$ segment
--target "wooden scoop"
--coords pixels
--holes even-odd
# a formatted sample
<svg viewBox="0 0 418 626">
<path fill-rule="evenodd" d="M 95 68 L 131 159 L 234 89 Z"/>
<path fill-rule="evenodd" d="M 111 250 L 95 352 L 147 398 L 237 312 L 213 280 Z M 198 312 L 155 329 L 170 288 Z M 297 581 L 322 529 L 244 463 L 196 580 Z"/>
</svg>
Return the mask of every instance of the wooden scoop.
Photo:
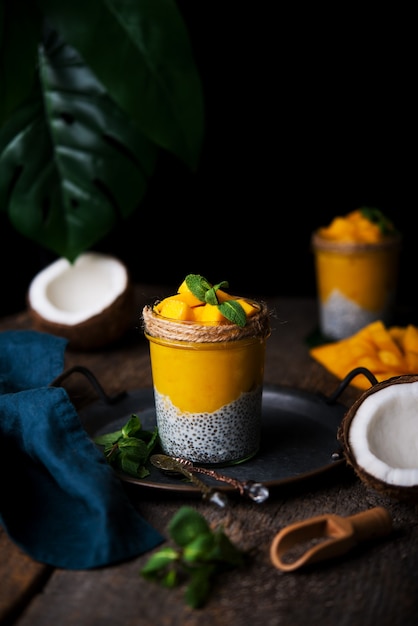
<svg viewBox="0 0 418 626">
<path fill-rule="evenodd" d="M 347 517 L 343 517 L 331 514 L 327 514 L 295 523 L 284 528 L 273 539 L 270 550 L 270 557 L 274 566 L 284 571 L 291 571 L 312 563 L 336 557 L 345 553 L 360 542 L 384 536 L 390 533 L 392 526 L 392 521 L 388 511 L 382 507 L 378 507 Z"/>
</svg>

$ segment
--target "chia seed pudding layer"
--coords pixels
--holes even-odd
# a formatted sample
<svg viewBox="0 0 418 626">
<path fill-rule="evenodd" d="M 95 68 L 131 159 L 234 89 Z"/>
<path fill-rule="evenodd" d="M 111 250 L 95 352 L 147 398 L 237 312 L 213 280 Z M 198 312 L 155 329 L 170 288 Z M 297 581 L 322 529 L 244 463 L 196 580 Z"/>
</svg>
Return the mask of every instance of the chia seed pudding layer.
<svg viewBox="0 0 418 626">
<path fill-rule="evenodd" d="M 262 386 L 255 390 L 244 393 L 236 400 L 211 413 L 184 413 L 172 404 L 169 397 L 161 395 L 154 389 L 158 431 L 162 447 L 165 453 L 171 456 L 182 457 L 194 462 L 204 464 L 234 464 L 249 459 L 257 453 L 260 443 L 260 432 L 262 393 Z"/>
<path fill-rule="evenodd" d="M 376 311 L 370 311 L 361 307 L 351 300 L 347 298 L 337 290 L 334 290 L 328 300 L 320 304 L 320 324 L 322 333 L 329 338 L 339 340 L 350 336 L 356 333 L 364 327 L 377 320 L 381 320 L 385 323 L 389 323 L 391 318 L 391 314 L 393 307 L 393 296 L 389 297 L 387 302 L 383 309 Z"/>
</svg>

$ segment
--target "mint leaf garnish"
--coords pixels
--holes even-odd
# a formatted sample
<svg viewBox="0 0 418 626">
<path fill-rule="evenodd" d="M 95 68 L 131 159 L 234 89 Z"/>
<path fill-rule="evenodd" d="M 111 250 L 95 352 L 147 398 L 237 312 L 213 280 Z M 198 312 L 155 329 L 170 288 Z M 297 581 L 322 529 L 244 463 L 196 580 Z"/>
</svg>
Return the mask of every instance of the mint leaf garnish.
<svg viewBox="0 0 418 626">
<path fill-rule="evenodd" d="M 241 327 L 245 326 L 247 321 L 246 314 L 243 308 L 240 303 L 235 300 L 228 300 L 218 305 L 220 312 L 229 320 Z"/>
<path fill-rule="evenodd" d="M 142 425 L 137 415 L 132 414 L 126 424 L 119 430 L 96 437 L 93 441 L 98 445 L 103 446 L 103 451 L 107 461 L 113 468 L 124 472 L 137 478 L 143 478 L 149 475 L 149 470 L 145 467 L 151 453 L 155 447 L 158 441 L 158 431 L 156 427 L 153 431 L 142 430 Z"/>
<path fill-rule="evenodd" d="M 246 314 L 240 303 L 232 299 L 222 303 L 219 303 L 216 293 L 216 290 L 228 288 L 229 284 L 226 280 L 212 286 L 206 278 L 200 275 L 194 274 L 190 274 L 186 276 L 185 281 L 188 288 L 196 298 L 205 303 L 217 306 L 220 311 L 225 318 L 241 327 L 245 327 L 247 320 Z"/>
<path fill-rule="evenodd" d="M 397 232 L 392 222 L 384 215 L 382 211 L 376 208 L 362 207 L 360 210 L 361 214 L 367 219 L 378 226 L 383 235 L 387 235 L 394 234 Z"/>
<path fill-rule="evenodd" d="M 214 285 L 213 288 L 216 292 L 219 289 L 226 289 L 229 287 L 229 283 L 227 281 L 223 281 L 219 283 Z"/>
<path fill-rule="evenodd" d="M 206 291 L 212 288 L 212 286 L 203 276 L 195 274 L 190 274 L 186 276 L 185 281 L 188 288 L 196 298 L 205 303 L 205 297 Z"/>
<path fill-rule="evenodd" d="M 122 427 L 121 432 L 122 436 L 127 438 L 135 435 L 135 433 L 139 431 L 142 427 L 141 423 L 137 416 L 133 414 L 125 425 Z"/>
<path fill-rule="evenodd" d="M 213 287 L 205 292 L 205 299 L 206 303 L 213 305 L 218 305 L 219 303 L 216 293 L 215 288 Z"/>
</svg>

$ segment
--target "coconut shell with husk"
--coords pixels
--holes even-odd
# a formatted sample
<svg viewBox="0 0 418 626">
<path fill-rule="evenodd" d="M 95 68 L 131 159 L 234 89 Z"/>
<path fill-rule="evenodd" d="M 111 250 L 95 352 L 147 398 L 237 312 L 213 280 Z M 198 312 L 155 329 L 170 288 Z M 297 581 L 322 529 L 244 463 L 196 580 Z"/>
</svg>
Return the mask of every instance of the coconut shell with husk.
<svg viewBox="0 0 418 626">
<path fill-rule="evenodd" d="M 134 325 L 134 294 L 128 271 L 124 263 L 110 255 L 93 252 L 81 254 L 72 264 L 65 258 L 58 259 L 35 276 L 30 284 L 27 295 L 28 310 L 35 330 L 61 336 L 68 340 L 68 349 L 76 351 L 89 351 L 104 347 L 120 339 L 127 330 Z"/>
<path fill-rule="evenodd" d="M 418 500 L 418 374 L 396 376 L 376 384 L 361 395 L 354 403 L 344 416 L 337 433 L 338 440 L 341 445 L 345 459 L 362 481 L 368 486 L 393 498 L 401 500 Z"/>
</svg>

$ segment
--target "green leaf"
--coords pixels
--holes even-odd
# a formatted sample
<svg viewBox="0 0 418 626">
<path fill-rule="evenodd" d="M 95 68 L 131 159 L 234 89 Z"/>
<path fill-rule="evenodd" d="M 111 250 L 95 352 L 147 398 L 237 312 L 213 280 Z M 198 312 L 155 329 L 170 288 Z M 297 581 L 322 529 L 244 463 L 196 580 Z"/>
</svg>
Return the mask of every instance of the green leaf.
<svg viewBox="0 0 418 626">
<path fill-rule="evenodd" d="M 135 476 L 141 479 L 142 479 L 150 475 L 150 470 L 145 467 L 147 466 L 143 465 L 142 465 L 137 468 L 137 470 Z"/>
<path fill-rule="evenodd" d="M 36 4 L 33 0 L 3 0 L 0 4 L 0 81 L 1 88 L 0 109 L 0 129 L 13 110 L 22 104 L 29 96 L 36 81 L 37 49 L 41 34 L 41 21 L 42 17 Z"/>
<path fill-rule="evenodd" d="M 155 579 L 157 574 L 158 575 L 169 565 L 179 559 L 179 555 L 175 549 L 171 547 L 164 547 L 150 556 L 148 560 L 141 570 L 140 572 L 143 577 L 149 580 L 151 579 Z"/>
<path fill-rule="evenodd" d="M 109 464 L 115 468 L 135 477 L 144 478 L 150 474 L 146 464 L 153 449 L 158 441 L 158 430 L 156 426 L 153 431 L 144 430 L 138 416 L 133 413 L 122 429 L 98 436 L 94 440 L 95 444 L 104 446 L 104 454 Z"/>
<path fill-rule="evenodd" d="M 219 304 L 218 307 L 220 311 L 224 317 L 241 327 L 245 326 L 247 321 L 246 314 L 243 308 L 240 303 L 233 299 L 231 299 Z"/>
<path fill-rule="evenodd" d="M 220 311 L 225 318 L 241 327 L 245 326 L 247 322 L 246 314 L 240 303 L 233 299 L 220 303 L 215 292 L 219 289 L 227 288 L 229 284 L 226 280 L 212 286 L 203 276 L 194 274 L 188 274 L 185 279 L 186 284 L 189 290 L 201 301 L 218 307 Z"/>
<path fill-rule="evenodd" d="M 147 441 L 148 454 L 149 453 L 155 448 L 156 444 L 157 446 L 159 436 L 157 427 L 155 427 L 153 432 L 149 433 L 149 431 L 144 431 L 144 440 Z"/>
<path fill-rule="evenodd" d="M 148 447 L 144 441 L 135 437 L 122 437 L 118 442 L 119 450 L 134 454 L 142 458 L 148 456 Z"/>
<path fill-rule="evenodd" d="M 212 551 L 215 543 L 215 538 L 213 533 L 205 532 L 195 537 L 184 546 L 183 557 L 186 562 L 190 562 L 210 560 Z"/>
<path fill-rule="evenodd" d="M 215 289 L 213 286 L 212 288 L 208 289 L 205 294 L 205 299 L 206 303 L 213 305 L 218 305 L 218 300 Z"/>
<path fill-rule="evenodd" d="M 137 432 L 141 430 L 141 423 L 137 415 L 133 414 L 129 419 L 127 423 L 125 424 L 121 430 L 122 436 L 127 437 L 134 436 Z"/>
<path fill-rule="evenodd" d="M 212 285 L 203 276 L 195 274 L 190 274 L 186 276 L 185 281 L 186 285 L 193 295 L 201 301 L 204 302 L 206 301 L 206 294 L 207 290 L 212 288 Z"/>
<path fill-rule="evenodd" d="M 126 454 L 120 454 L 118 458 L 118 464 L 121 470 L 126 473 L 132 476 L 137 476 L 139 469 L 142 465 L 142 458 L 140 462 L 135 456 L 131 455 L 124 453 Z"/>
<path fill-rule="evenodd" d="M 213 548 L 208 558 L 208 559 L 222 563 L 224 567 L 239 567 L 244 565 L 246 561 L 246 555 L 234 545 L 227 535 L 221 529 L 217 529 L 214 534 Z"/>
<path fill-rule="evenodd" d="M 363 216 L 371 222 L 377 225 L 383 235 L 389 235 L 397 233 L 397 231 L 394 226 L 392 222 L 386 217 L 382 211 L 376 208 L 368 207 L 362 207 L 360 210 Z"/>
<path fill-rule="evenodd" d="M 180 582 L 178 572 L 173 568 L 174 569 L 169 569 L 165 574 L 162 579 L 162 585 L 167 588 L 172 588 L 176 587 L 179 583 Z"/>
<path fill-rule="evenodd" d="M 213 305 L 218 305 L 219 303 L 218 296 L 217 298 L 216 291 L 219 289 L 225 289 L 229 287 L 229 283 L 227 281 L 223 281 L 219 283 L 214 285 L 209 289 L 206 291 L 205 296 L 205 301 L 210 304 Z"/>
<path fill-rule="evenodd" d="M 213 531 L 204 517 L 191 507 L 183 506 L 175 514 L 170 521 L 168 529 L 172 538 L 180 546 L 177 551 L 165 548 L 154 554 L 150 559 L 142 572 L 148 580 L 158 582 L 164 586 L 173 586 L 180 583 L 180 576 L 183 581 L 187 581 L 185 596 L 186 601 L 192 608 L 199 608 L 204 605 L 210 594 L 212 578 L 226 569 L 243 565 L 245 561 L 244 556 L 232 543 L 221 528 Z"/>
<path fill-rule="evenodd" d="M 214 569 L 212 566 L 204 565 L 194 570 L 189 583 L 186 588 L 185 597 L 187 604 L 193 608 L 198 609 L 203 607 L 206 603 L 210 594 L 212 583 L 212 578 L 214 574 Z"/>
<path fill-rule="evenodd" d="M 168 529 L 174 541 L 180 546 L 184 547 L 199 536 L 201 534 L 207 534 L 211 532 L 209 525 L 203 516 L 202 516 L 192 508 L 187 506 L 184 506 L 179 509 L 170 521 Z"/>
<path fill-rule="evenodd" d="M 106 433 L 102 435 L 98 436 L 94 439 L 95 443 L 102 446 L 106 446 L 112 447 L 122 436 L 122 432 L 123 431 L 119 430 L 111 433 Z"/>
<path fill-rule="evenodd" d="M 213 288 L 216 291 L 220 289 L 226 289 L 230 286 L 229 285 L 228 281 L 221 281 L 221 282 L 214 285 Z"/>
<path fill-rule="evenodd" d="M 170 151 L 195 171 L 198 165 L 205 129 L 203 90 L 185 22 L 174 0 L 3 0 L 0 4 L 0 209 L 8 212 L 11 223 L 21 234 L 56 254 L 72 262 L 83 252 L 96 244 L 124 219 L 137 210 L 147 190 L 148 182 L 154 172 L 158 148 Z"/>
<path fill-rule="evenodd" d="M 174 0 L 38 0 L 49 19 L 69 44 L 76 48 L 114 100 L 131 118 L 143 134 L 152 142 L 178 156 L 194 171 L 197 167 L 204 134 L 204 115 L 203 92 L 186 26 Z"/>
<path fill-rule="evenodd" d="M 117 468 L 132 476 L 138 477 L 140 474 L 145 475 L 149 475 L 149 471 L 144 467 L 148 459 L 148 451 L 145 443 L 131 438 L 128 440 L 123 440 L 118 444 L 119 448 L 119 454 L 115 457 L 114 464 Z"/>
<path fill-rule="evenodd" d="M 36 97 L 19 109 L 0 132 L 0 207 L 8 207 L 10 220 L 19 232 L 59 255 L 73 261 L 81 252 L 90 247 L 111 230 L 119 220 L 133 213 L 144 194 L 155 165 L 156 149 L 135 127 L 126 115 L 114 104 L 98 81 L 76 53 L 50 34 L 45 48 L 40 51 L 41 80 Z"/>
</svg>

